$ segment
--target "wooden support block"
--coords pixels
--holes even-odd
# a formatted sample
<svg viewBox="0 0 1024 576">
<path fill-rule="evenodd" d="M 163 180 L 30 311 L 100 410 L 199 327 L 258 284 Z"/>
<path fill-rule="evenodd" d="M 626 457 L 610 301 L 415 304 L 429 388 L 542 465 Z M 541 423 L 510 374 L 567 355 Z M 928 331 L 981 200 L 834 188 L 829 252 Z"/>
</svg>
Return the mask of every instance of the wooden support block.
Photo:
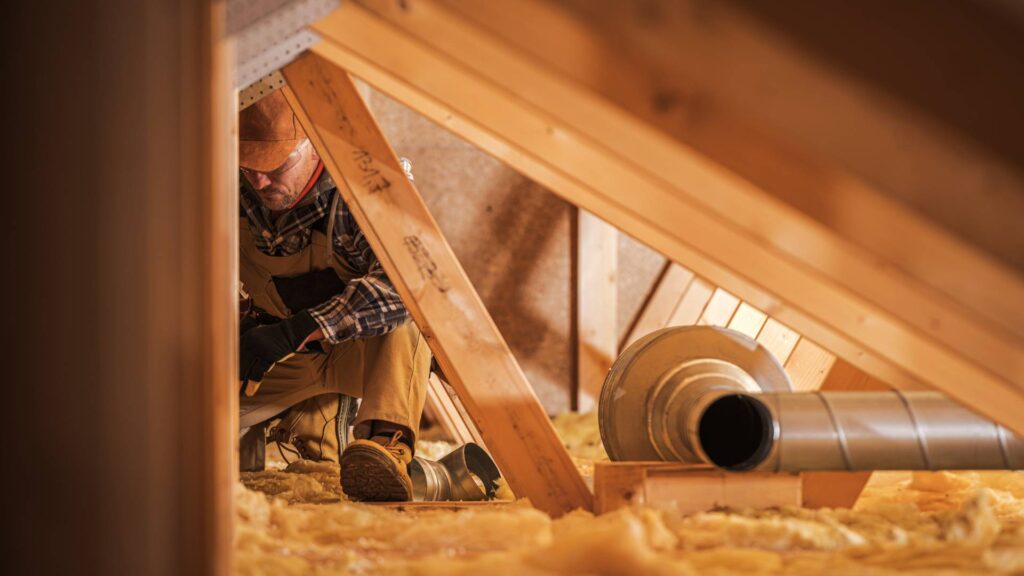
<svg viewBox="0 0 1024 576">
<path fill-rule="evenodd" d="M 335 64 L 314 54 L 305 54 L 282 71 L 289 86 L 284 92 L 371 246 L 440 364 L 485 440 L 490 451 L 513 491 L 554 516 L 579 508 L 590 509 L 592 497 L 531 387 L 415 187 L 405 176 L 397 158 L 347 73 Z"/>
<path fill-rule="evenodd" d="M 659 462 L 597 462 L 595 466 L 595 513 L 601 514 L 629 505 L 647 505 L 674 510 L 686 514 L 726 507 L 768 508 L 786 506 L 799 506 L 801 502 L 801 484 L 799 474 L 751 473 L 732 473 L 719 471 L 709 466 L 698 466 Z"/>
<path fill-rule="evenodd" d="M 803 506 L 811 509 L 824 508 L 852 508 L 872 475 L 871 471 L 859 471 L 855 472 L 841 471 L 802 472 Z"/>
<path fill-rule="evenodd" d="M 577 341 L 576 353 L 577 373 L 575 407 L 578 412 L 589 412 L 595 408 L 605 377 L 618 354 L 617 307 L 617 255 L 618 233 L 616 229 L 585 210 L 578 210 L 576 230 L 576 300 L 575 313 Z"/>
</svg>

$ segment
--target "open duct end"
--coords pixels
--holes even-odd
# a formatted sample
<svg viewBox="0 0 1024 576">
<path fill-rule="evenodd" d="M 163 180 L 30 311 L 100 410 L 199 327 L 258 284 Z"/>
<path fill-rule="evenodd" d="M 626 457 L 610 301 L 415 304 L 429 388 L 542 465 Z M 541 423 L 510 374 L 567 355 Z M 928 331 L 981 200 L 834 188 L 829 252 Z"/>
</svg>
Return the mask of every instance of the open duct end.
<svg viewBox="0 0 1024 576">
<path fill-rule="evenodd" d="M 761 464 L 770 454 L 774 441 L 774 421 L 770 412 L 763 402 L 749 395 L 743 394 L 727 394 L 718 398 L 708 405 L 699 420 L 698 428 L 700 445 L 709 462 L 725 470 L 740 471 L 752 470 Z"/>
</svg>

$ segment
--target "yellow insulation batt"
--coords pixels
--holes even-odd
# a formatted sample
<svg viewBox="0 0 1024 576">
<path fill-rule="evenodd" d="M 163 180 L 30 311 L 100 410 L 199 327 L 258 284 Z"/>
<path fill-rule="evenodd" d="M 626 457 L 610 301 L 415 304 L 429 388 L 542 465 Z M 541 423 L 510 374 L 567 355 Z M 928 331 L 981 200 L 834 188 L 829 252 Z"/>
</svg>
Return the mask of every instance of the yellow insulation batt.
<svg viewBox="0 0 1024 576">
<path fill-rule="evenodd" d="M 422 510 L 407 512 L 343 501 L 334 467 L 295 462 L 286 469 L 244 474 L 236 495 L 236 567 L 239 574 L 546 574 L 965 574 L 1024 573 L 1024 472 L 876 474 L 854 510 L 727 510 L 682 516 L 648 508 L 625 509 L 599 517 L 580 511 L 554 521 L 524 502 L 454 511 Z M 593 417 L 565 415 L 555 419 L 557 428 L 583 471 L 603 456 Z M 444 455 L 451 445 L 418 446 L 421 454 Z"/>
</svg>

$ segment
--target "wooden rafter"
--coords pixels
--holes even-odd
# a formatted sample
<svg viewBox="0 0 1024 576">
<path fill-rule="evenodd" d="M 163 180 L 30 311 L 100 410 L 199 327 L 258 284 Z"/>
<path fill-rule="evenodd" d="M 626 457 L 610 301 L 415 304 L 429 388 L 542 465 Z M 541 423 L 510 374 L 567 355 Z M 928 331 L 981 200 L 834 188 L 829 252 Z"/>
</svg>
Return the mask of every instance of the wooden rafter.
<svg viewBox="0 0 1024 576">
<path fill-rule="evenodd" d="M 500 158 L 563 197 L 592 212 L 824 346 L 882 380 L 907 389 L 929 384 L 1020 432 L 1024 432 L 1024 347 L 1018 334 L 1006 326 L 1006 318 L 1024 318 L 1024 298 L 1005 297 L 994 303 L 965 297 L 962 282 L 933 276 L 900 264 L 880 265 L 887 256 L 854 242 L 762 190 L 722 164 L 672 140 L 603 100 L 595 88 L 567 81 L 531 56 L 522 46 L 506 44 L 473 23 L 428 0 L 408 0 L 401 9 L 375 5 L 373 11 L 348 3 L 315 26 L 326 40 L 315 50 Z M 886 204 L 882 215 L 906 229 L 928 232 L 915 236 L 913 252 L 932 262 L 949 254 L 962 269 L 1014 296 L 1024 293 L 1021 279 L 905 210 Z M 884 199 L 884 195 L 851 177 L 842 180 L 866 198 Z"/>
<path fill-rule="evenodd" d="M 406 179 L 398 161 L 346 71 L 315 54 L 305 54 L 282 71 L 290 87 L 285 93 L 353 214 L 431 348 L 441 368 L 460 397 L 515 494 L 530 498 L 535 506 L 557 516 L 578 508 L 591 509 L 592 497 L 521 370 L 413 184 Z"/>
</svg>

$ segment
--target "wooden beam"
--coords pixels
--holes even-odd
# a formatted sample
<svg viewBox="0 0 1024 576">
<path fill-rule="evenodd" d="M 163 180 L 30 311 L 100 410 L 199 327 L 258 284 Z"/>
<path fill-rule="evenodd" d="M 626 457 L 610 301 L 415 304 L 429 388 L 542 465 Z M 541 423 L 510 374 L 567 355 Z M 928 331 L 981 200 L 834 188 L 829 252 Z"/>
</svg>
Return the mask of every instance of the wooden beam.
<svg viewBox="0 0 1024 576">
<path fill-rule="evenodd" d="M 616 229 L 593 215 L 583 210 L 577 210 L 576 235 L 576 267 L 575 314 L 577 341 L 577 374 L 575 406 L 578 412 L 589 412 L 595 408 L 605 377 L 618 354 L 617 307 L 617 261 L 618 233 Z"/>
<path fill-rule="evenodd" d="M 992 310 L 1024 316 L 1024 298 L 999 298 L 996 308 L 983 310 L 963 301 L 957 288 L 903 269 L 840 235 L 770 195 L 721 164 L 676 143 L 602 99 L 595 92 L 557 76 L 541 63 L 426 0 L 409 0 L 403 10 L 378 8 L 376 14 L 349 3 L 315 26 L 327 40 L 315 50 L 363 75 L 368 81 L 501 158 L 570 201 L 589 210 L 807 336 L 879 378 L 905 389 L 928 383 L 1019 432 L 1024 432 L 1024 347 Z M 962 260 L 963 268 L 1006 289 L 1001 294 L 1024 294 L 1024 281 L 979 257 Z M 931 246 L 962 246 L 945 235 Z M 920 222 L 911 212 L 897 212 L 905 222 Z"/>
<path fill-rule="evenodd" d="M 283 70 L 290 89 L 286 93 L 309 136 L 374 251 L 426 339 L 442 369 L 461 398 L 515 494 L 530 498 L 535 506 L 554 515 L 591 507 L 591 496 L 532 389 L 412 183 L 406 179 L 398 161 L 347 73 L 336 65 L 314 54 L 306 54 Z"/>
<path fill-rule="evenodd" d="M 875 87 L 846 74 L 805 45 L 791 40 L 757 17 L 770 12 L 792 10 L 788 24 L 814 22 L 811 32 L 819 41 L 864 34 L 863 27 L 835 17 L 844 10 L 828 11 L 816 20 L 806 17 L 814 2 L 792 11 L 799 1 L 758 5 L 726 1 L 710 9 L 690 1 L 658 0 L 642 5 L 601 1 L 572 4 L 539 0 L 437 0 L 477 26 L 481 31 L 592 90 L 697 151 L 716 160 L 864 248 L 895 260 L 898 267 L 941 287 L 945 294 L 1019 335 L 1024 335 L 1022 307 L 992 297 L 1012 291 L 1020 299 L 1020 271 L 1024 269 L 1024 240 L 1012 215 L 1024 212 L 1024 172 L 1005 165 L 973 141 L 961 141 L 915 110 L 899 106 Z M 935 66 L 935 53 L 950 44 L 942 33 L 928 49 L 899 28 L 899 41 L 911 44 L 924 62 L 899 68 L 898 80 L 909 81 L 924 97 L 948 96 L 945 62 Z M 989 105 L 992 95 L 1006 97 L 1011 84 L 996 66 L 981 73 L 1004 86 L 972 104 L 957 90 L 962 113 L 1000 117 Z M 937 10 L 926 0 L 909 0 L 902 16 L 914 22 L 914 34 L 925 32 L 937 14 L 955 12 L 947 7 Z M 1017 266 L 1016 276 L 929 221 L 905 209 L 908 204 Z M 893 27 L 893 12 L 875 4 L 855 11 L 873 27 Z M 867 68 L 891 66 L 893 55 L 879 44 L 851 42 L 846 47 L 852 52 L 879 51 L 885 55 L 867 60 Z M 974 60 L 1007 63 L 997 45 L 987 41 L 969 43 L 972 48 L 997 52 Z M 940 69 L 938 89 L 927 91 L 910 78 Z M 1002 109 L 1003 118 L 1017 116 L 1015 106 Z M 949 31 L 966 32 L 972 29 L 959 22 Z M 962 65 L 966 52 L 956 51 Z M 779 78 L 788 79 L 780 90 Z"/>
</svg>

